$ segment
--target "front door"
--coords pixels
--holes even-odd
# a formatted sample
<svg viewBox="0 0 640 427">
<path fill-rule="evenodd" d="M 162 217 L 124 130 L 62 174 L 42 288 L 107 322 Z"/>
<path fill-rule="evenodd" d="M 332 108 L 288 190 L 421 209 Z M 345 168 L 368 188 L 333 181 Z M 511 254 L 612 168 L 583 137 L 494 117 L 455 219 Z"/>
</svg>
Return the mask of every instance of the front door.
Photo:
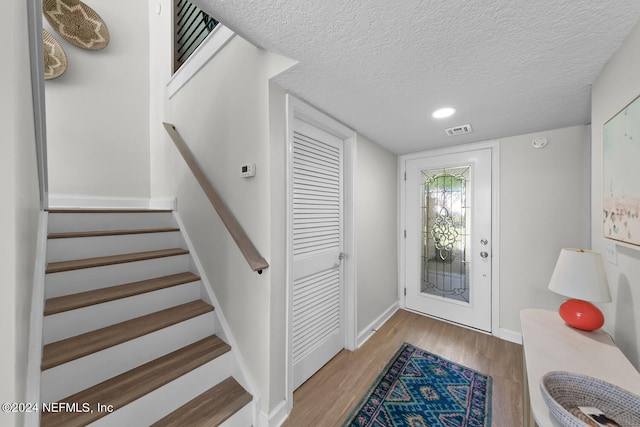
<svg viewBox="0 0 640 427">
<path fill-rule="evenodd" d="M 292 153 L 292 235 L 291 249 L 293 258 L 292 323 L 292 336 L 293 390 L 297 388 L 339 352 L 344 346 L 345 337 L 344 314 L 343 219 L 343 140 L 298 119 L 294 119 Z"/>
<path fill-rule="evenodd" d="M 406 161 L 406 295 L 405 304 L 407 308 L 487 332 L 491 332 L 491 264 L 491 209 L 492 205 L 491 180 L 491 148 Z"/>
</svg>

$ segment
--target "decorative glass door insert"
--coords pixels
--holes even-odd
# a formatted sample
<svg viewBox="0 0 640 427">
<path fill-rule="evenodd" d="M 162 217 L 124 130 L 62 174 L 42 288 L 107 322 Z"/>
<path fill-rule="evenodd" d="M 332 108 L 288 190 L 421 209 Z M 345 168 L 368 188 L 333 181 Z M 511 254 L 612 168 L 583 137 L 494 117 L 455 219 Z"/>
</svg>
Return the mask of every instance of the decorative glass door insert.
<svg viewBox="0 0 640 427">
<path fill-rule="evenodd" d="M 492 324 L 492 215 L 492 148 L 477 149 L 408 159 L 405 164 L 406 179 L 404 204 L 406 232 L 404 261 L 405 265 L 405 308 L 481 330 L 491 332 Z"/>
<path fill-rule="evenodd" d="M 470 212 L 469 207 L 470 191 L 468 191 L 470 183 L 470 167 L 464 166 L 456 168 L 421 170 L 422 206 L 422 225 L 421 292 L 467 303 L 469 302 L 469 264 L 467 260 L 467 250 L 469 246 Z"/>
</svg>

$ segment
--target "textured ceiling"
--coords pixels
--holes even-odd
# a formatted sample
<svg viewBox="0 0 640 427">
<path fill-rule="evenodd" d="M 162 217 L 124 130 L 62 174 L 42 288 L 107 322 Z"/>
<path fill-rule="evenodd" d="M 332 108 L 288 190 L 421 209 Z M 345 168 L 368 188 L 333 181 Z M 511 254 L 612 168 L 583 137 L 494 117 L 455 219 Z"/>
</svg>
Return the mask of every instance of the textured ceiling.
<svg viewBox="0 0 640 427">
<path fill-rule="evenodd" d="M 394 152 L 399 154 L 436 147 L 486 140 L 573 125 L 590 123 L 590 97 L 591 85 L 604 65 L 640 18 L 640 0 L 599 1 L 571 0 L 439 0 L 370 0 L 350 1 L 328 0 L 194 0 L 197 4 L 255 45 L 296 60 L 298 64 L 274 78 L 283 88 L 312 104 Z M 471 123 L 474 133 L 451 137 L 445 135 L 444 128 Z M 441 120 L 431 118 L 432 111 L 441 106 L 454 106 L 458 112 L 452 117 Z"/>
</svg>

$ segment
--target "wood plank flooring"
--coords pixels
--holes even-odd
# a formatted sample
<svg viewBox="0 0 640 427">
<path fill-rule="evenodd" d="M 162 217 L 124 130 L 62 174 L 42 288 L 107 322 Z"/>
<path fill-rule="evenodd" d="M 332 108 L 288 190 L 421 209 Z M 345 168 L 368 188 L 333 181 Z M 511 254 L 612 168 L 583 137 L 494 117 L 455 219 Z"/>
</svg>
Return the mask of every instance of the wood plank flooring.
<svg viewBox="0 0 640 427">
<path fill-rule="evenodd" d="M 492 427 L 522 427 L 522 346 L 510 342 L 403 310 L 399 311 L 356 352 L 344 350 L 294 392 L 294 408 L 283 427 L 312 426 L 341 426 L 403 342 L 408 343 L 493 377 L 492 410 Z"/>
</svg>

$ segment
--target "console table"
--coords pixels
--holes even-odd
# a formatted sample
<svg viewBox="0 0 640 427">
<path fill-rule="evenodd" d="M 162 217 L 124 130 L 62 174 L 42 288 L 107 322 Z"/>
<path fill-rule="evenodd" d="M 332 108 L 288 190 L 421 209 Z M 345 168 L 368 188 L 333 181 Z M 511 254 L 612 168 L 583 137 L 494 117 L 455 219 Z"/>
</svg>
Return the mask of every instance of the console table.
<svg viewBox="0 0 640 427">
<path fill-rule="evenodd" d="M 551 414 L 543 399 L 539 386 L 541 377 L 548 371 L 567 371 L 586 375 L 606 381 L 636 394 L 640 395 L 640 374 L 614 343 L 610 336 L 601 329 L 591 332 L 580 331 L 566 325 L 557 312 L 539 309 L 526 309 L 521 311 L 521 320 L 523 337 L 524 375 L 524 427 L 554 427 L 561 426 Z"/>
</svg>

